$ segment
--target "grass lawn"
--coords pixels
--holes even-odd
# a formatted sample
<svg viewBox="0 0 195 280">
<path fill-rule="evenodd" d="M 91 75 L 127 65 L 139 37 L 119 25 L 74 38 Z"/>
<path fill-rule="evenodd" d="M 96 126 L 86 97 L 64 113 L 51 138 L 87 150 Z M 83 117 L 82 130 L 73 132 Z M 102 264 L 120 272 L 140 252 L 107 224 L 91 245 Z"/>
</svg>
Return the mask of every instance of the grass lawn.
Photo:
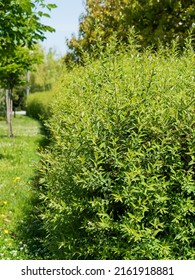
<svg viewBox="0 0 195 280">
<path fill-rule="evenodd" d="M 25 218 L 24 211 L 32 206 L 31 202 L 34 195 L 36 194 L 32 183 L 35 170 L 39 160 L 38 152 L 39 143 L 43 137 L 41 133 L 40 125 L 37 121 L 25 116 L 17 116 L 17 118 L 13 118 L 13 126 L 14 138 L 8 139 L 7 135 L 7 126 L 5 121 L 0 121 L 0 259 L 30 259 L 28 247 L 22 239 L 20 239 L 17 233 L 17 229 L 18 225 L 23 223 Z"/>
</svg>

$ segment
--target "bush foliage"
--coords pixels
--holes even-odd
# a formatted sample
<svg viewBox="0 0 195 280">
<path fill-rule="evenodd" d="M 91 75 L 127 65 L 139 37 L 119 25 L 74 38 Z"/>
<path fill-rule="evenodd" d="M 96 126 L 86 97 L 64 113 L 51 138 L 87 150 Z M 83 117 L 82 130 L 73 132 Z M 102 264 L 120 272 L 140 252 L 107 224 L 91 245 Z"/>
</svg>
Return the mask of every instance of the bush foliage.
<svg viewBox="0 0 195 280">
<path fill-rule="evenodd" d="M 189 48 L 180 56 L 175 49 L 161 49 L 154 53 L 149 50 L 140 53 L 132 46 L 125 50 L 113 52 L 111 46 L 99 60 L 93 61 L 86 58 L 84 67 L 76 67 L 69 73 L 64 76 L 59 95 L 53 105 L 53 115 L 48 124 L 52 137 L 49 149 L 42 157 L 39 182 L 41 191 L 41 202 L 39 206 L 46 235 L 43 242 L 50 251 L 53 259 L 193 259 L 195 255 L 195 208 L 194 204 L 195 190 L 194 178 L 195 164 L 195 136 L 194 89 L 195 83 L 194 52 Z"/>
<path fill-rule="evenodd" d="M 42 121 L 48 119 L 51 113 L 51 101 L 53 97 L 54 93 L 49 91 L 47 92 L 39 92 L 32 94 L 29 95 L 27 99 L 26 111 L 27 115 L 34 118 Z"/>
</svg>

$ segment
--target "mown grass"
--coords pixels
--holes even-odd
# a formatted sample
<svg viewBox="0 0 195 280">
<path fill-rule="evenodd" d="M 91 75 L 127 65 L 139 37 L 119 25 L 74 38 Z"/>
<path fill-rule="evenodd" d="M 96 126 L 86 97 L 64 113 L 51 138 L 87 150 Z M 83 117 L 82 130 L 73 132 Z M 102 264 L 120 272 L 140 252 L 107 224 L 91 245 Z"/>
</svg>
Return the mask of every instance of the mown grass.
<svg viewBox="0 0 195 280">
<path fill-rule="evenodd" d="M 5 121 L 0 121 L 0 259 L 29 259 L 30 258 L 28 247 L 24 240 L 22 240 L 18 234 L 18 226 L 25 222 L 25 217 L 24 208 L 25 212 L 32 207 L 32 199 L 36 194 L 36 193 L 32 186 L 32 182 L 34 175 L 34 171 L 39 161 L 39 157 L 37 152 L 39 143 L 43 137 L 41 134 L 41 128 L 39 122 L 28 117 L 24 116 L 17 116 L 17 118 L 13 119 L 14 138 L 8 139 L 7 135 L 7 126 Z"/>
</svg>

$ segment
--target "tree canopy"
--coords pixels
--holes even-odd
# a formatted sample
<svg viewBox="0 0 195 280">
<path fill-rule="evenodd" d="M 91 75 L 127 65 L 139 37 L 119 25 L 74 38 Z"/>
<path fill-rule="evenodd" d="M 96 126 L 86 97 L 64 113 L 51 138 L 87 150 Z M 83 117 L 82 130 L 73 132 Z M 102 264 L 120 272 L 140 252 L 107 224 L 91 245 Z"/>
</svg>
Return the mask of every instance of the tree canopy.
<svg viewBox="0 0 195 280">
<path fill-rule="evenodd" d="M 18 83 L 21 72 L 25 70 L 28 70 L 35 60 L 30 50 L 36 45 L 39 40 L 44 40 L 45 38 L 44 32 L 48 31 L 54 31 L 54 29 L 41 23 L 41 18 L 45 16 L 49 17 L 49 15 L 42 12 L 43 8 L 48 8 L 49 10 L 57 6 L 53 4 L 46 5 L 43 0 L 21 0 L 11 1 L 13 0 L 2 1 L 0 0 L 0 71 L 1 75 L 0 80 L 0 84 L 4 87 L 10 88 L 9 87 L 13 88 L 14 85 Z"/>
<path fill-rule="evenodd" d="M 12 91 L 14 86 L 18 85 L 21 81 L 22 73 L 30 69 L 35 60 L 30 50 L 36 45 L 39 40 L 45 40 L 45 31 L 55 31 L 52 27 L 42 24 L 41 19 L 43 17 L 49 17 L 49 14 L 43 12 L 44 8 L 50 10 L 57 6 L 54 4 L 45 4 L 45 0 L 14 0 L 16 1 L 8 0 L 4 1 L 0 0 L 0 85 L 4 88 L 8 90 L 7 99 L 7 114 L 9 133 L 8 131 L 9 136 L 13 136 L 11 124 L 12 100 Z"/>
<path fill-rule="evenodd" d="M 5 1 L 0 1 L 0 51 L 9 49 L 19 45 L 24 45 L 30 47 L 35 44 L 39 40 L 44 40 L 45 36 L 45 31 L 54 31 L 54 29 L 41 23 L 41 17 L 46 16 L 50 16 L 40 10 L 46 7 L 50 10 L 50 9 L 55 7 L 57 5 L 51 4 L 46 5 L 43 0 L 34 0 L 36 1 L 28 0 L 17 0 L 15 1 L 9 0 Z"/>
<path fill-rule="evenodd" d="M 80 18 L 79 37 L 74 36 L 67 42 L 70 49 L 69 57 L 71 55 L 74 59 L 79 57 L 82 50 L 90 52 L 100 44 L 105 46 L 109 40 L 113 35 L 116 36 L 117 40 L 124 43 L 128 43 L 129 30 L 133 28 L 138 35 L 140 44 L 144 47 L 150 45 L 157 47 L 160 41 L 163 44 L 168 44 L 175 38 L 181 46 L 183 46 L 186 38 L 188 37 L 190 29 L 194 35 L 195 4 L 194 1 L 188 0 L 163 0 L 165 1 L 157 0 L 86 0 L 85 7 L 85 13 Z"/>
<path fill-rule="evenodd" d="M 63 64 L 63 62 L 61 58 L 57 57 L 56 51 L 50 48 L 48 52 L 47 52 L 42 48 L 38 44 L 38 49 L 37 50 L 39 55 L 43 57 L 43 60 L 39 63 L 35 65 L 35 71 L 31 73 L 30 78 L 30 87 L 31 93 L 51 90 L 55 82 L 58 77 Z"/>
</svg>

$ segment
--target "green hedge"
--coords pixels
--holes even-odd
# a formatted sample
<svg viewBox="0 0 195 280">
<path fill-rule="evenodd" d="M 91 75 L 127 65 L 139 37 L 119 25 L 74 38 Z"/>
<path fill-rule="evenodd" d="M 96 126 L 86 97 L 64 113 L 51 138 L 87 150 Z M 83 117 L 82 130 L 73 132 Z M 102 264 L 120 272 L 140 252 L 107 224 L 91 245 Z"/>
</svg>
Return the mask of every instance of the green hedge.
<svg viewBox="0 0 195 280">
<path fill-rule="evenodd" d="M 54 95 L 54 93 L 49 91 L 47 92 L 39 92 L 31 94 L 27 97 L 27 101 L 26 110 L 27 115 L 34 118 L 42 121 L 48 119 L 51 115 L 51 102 Z"/>
<path fill-rule="evenodd" d="M 53 259 L 195 259 L 195 182 L 195 122 L 194 97 L 195 77 L 194 52 L 189 49 L 179 56 L 176 51 L 160 50 L 155 54 L 148 50 L 141 54 L 134 48 L 113 54 L 109 52 L 96 62 L 86 61 L 85 67 L 75 68 L 70 74 L 65 74 L 60 93 L 53 106 L 53 116 L 48 124 L 52 134 L 50 149 L 43 155 L 40 177 L 41 202 L 39 207 L 46 236 L 43 241 L 45 247 L 49 248 Z"/>
</svg>

